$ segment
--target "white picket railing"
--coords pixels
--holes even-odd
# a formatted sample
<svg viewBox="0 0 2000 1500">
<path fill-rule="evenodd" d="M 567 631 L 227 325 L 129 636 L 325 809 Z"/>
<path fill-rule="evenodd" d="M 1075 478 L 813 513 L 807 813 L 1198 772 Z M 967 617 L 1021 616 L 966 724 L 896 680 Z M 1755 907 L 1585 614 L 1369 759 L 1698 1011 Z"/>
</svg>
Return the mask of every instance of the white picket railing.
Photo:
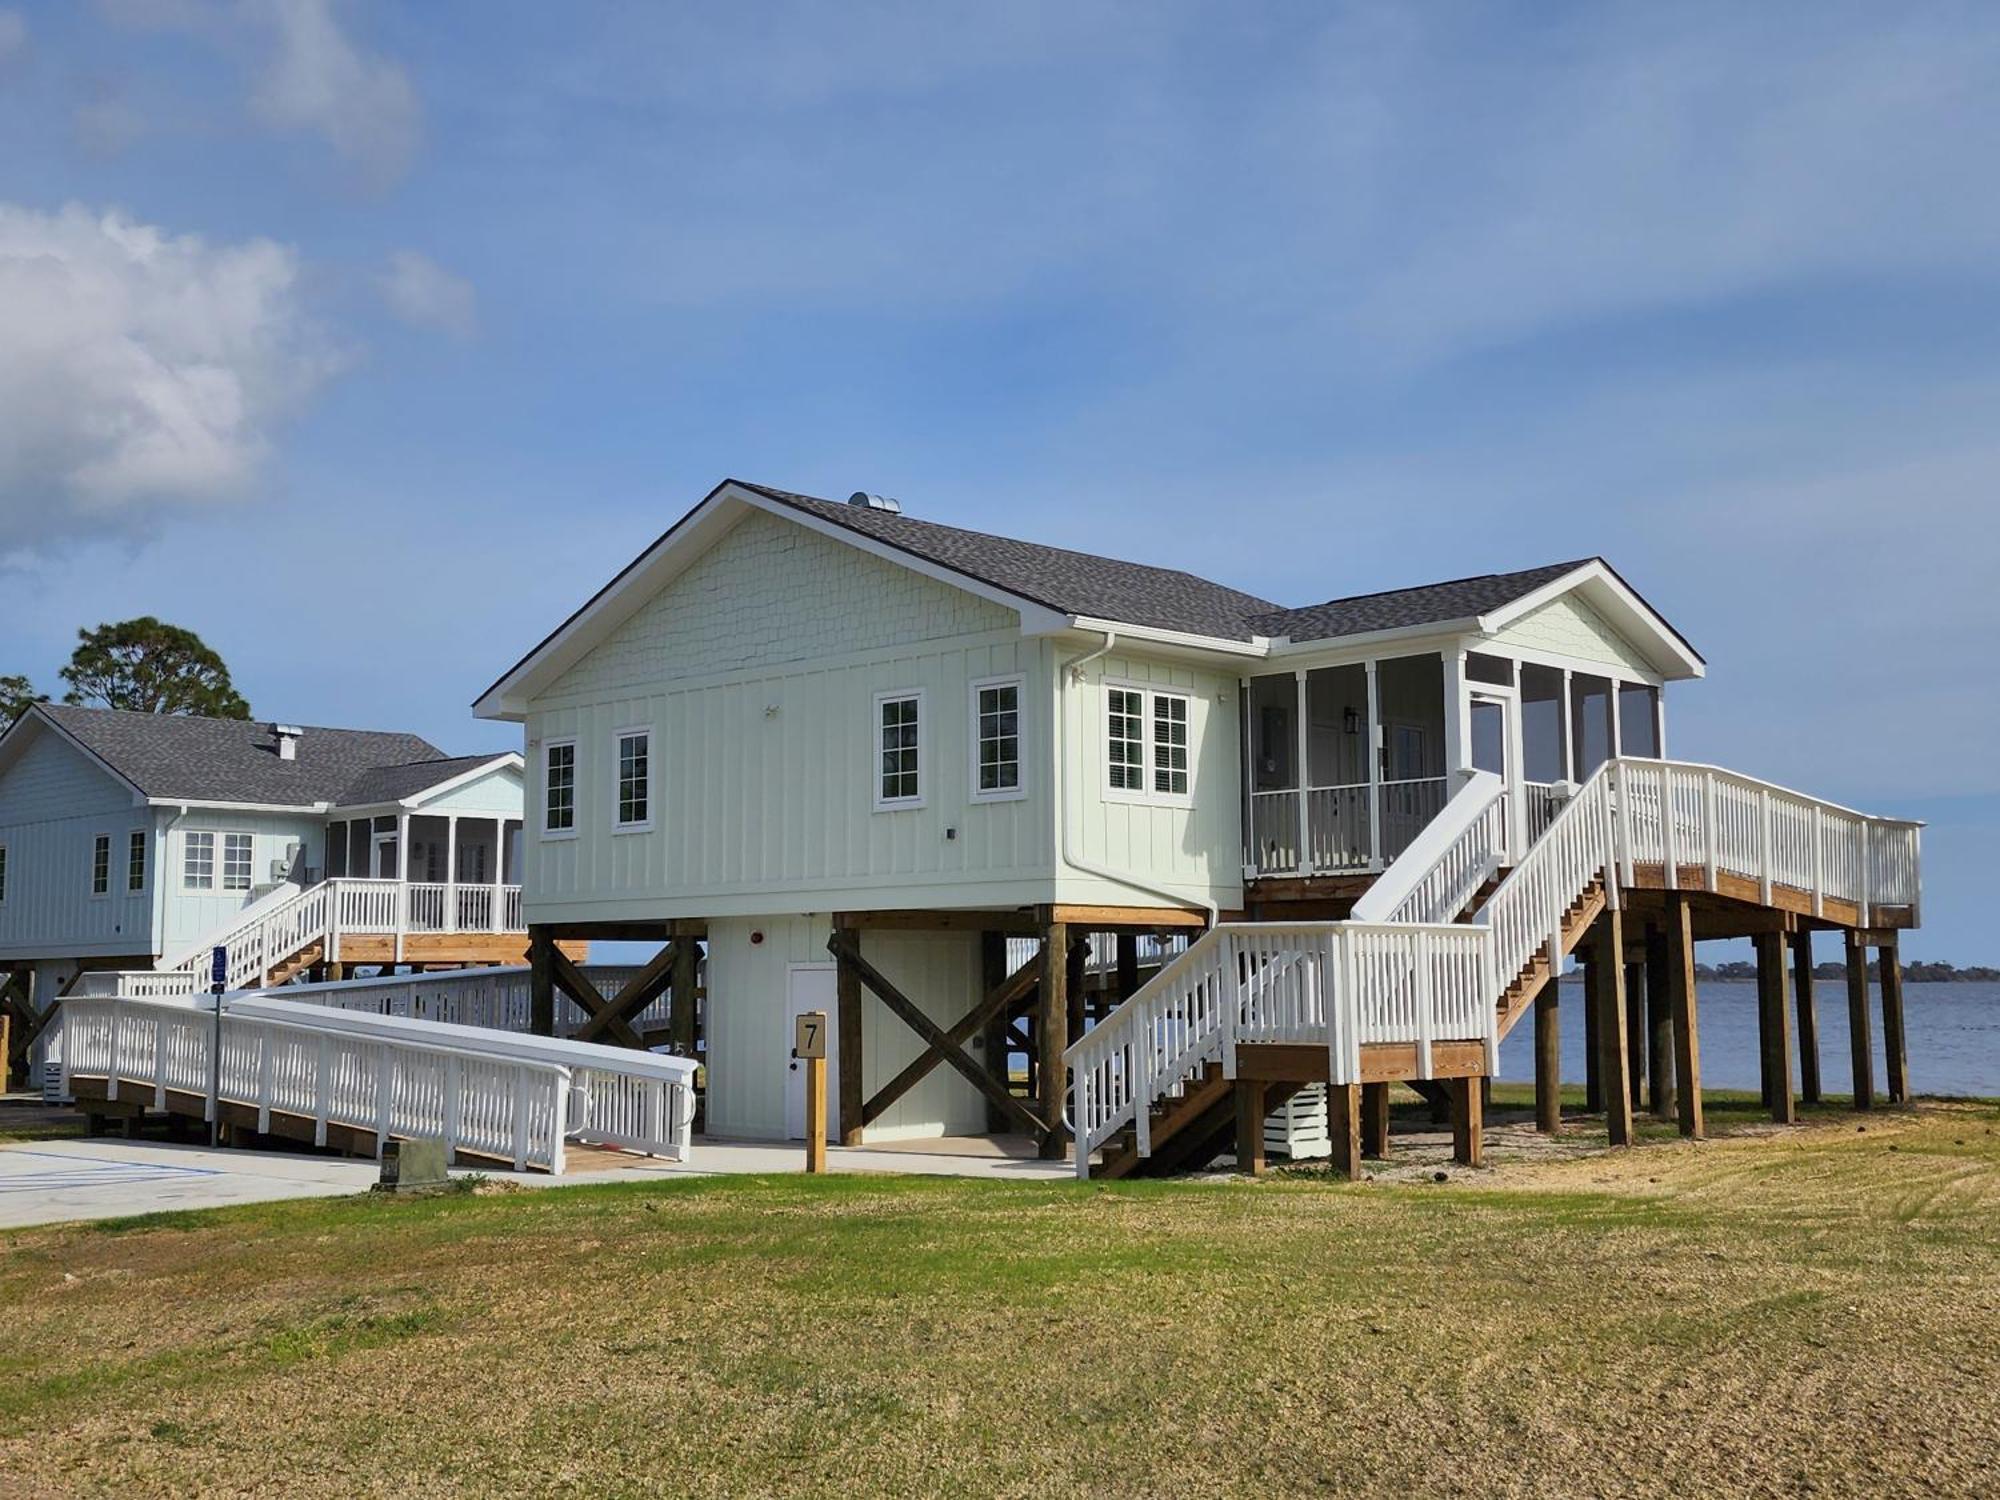
<svg viewBox="0 0 2000 1500">
<path fill-rule="evenodd" d="M 274 1112 L 313 1122 L 315 1144 L 326 1145 L 329 1126 L 374 1133 L 377 1153 L 390 1138 L 432 1138 L 448 1148 L 559 1174 L 563 1169 L 572 1079 L 568 1068 L 543 1059 L 506 1057 L 444 1045 L 415 1036 L 369 1035 L 271 1017 L 234 1014 L 226 1007 L 221 1018 L 220 1099 L 256 1109 L 259 1131 L 268 1131 Z M 151 1090 L 154 1107 L 166 1108 L 168 1091 L 202 1096 L 208 1117 L 215 1016 L 191 1002 L 72 997 L 65 1005 L 64 1090 L 71 1092 L 78 1077 L 104 1078 L 111 1099 Z"/>
<path fill-rule="evenodd" d="M 1227 924 L 1211 929 L 1068 1050 L 1077 1172 L 1087 1177 L 1090 1155 L 1132 1125 L 1140 1154 L 1150 1154 L 1150 1105 L 1177 1092 L 1204 1065 L 1218 1060 L 1233 1078 L 1239 1042 L 1326 1044 L 1330 1083 L 1358 1083 L 1362 1045 L 1415 1042 L 1418 1078 L 1431 1076 L 1431 1046 L 1441 1040 L 1482 1040 L 1493 1071 L 1500 998 L 1539 951 L 1560 960 L 1564 914 L 1599 880 L 1614 905 L 1640 865 L 1661 866 L 1670 889 L 1690 866 L 1703 867 L 1705 889 L 1715 889 L 1718 872 L 1754 881 L 1766 905 L 1778 886 L 1805 895 L 1819 914 L 1829 898 L 1852 904 L 1863 926 L 1880 906 L 1906 907 L 1912 923 L 1920 915 L 1919 824 L 1869 816 L 1715 767 L 1625 758 L 1604 764 L 1555 814 L 1470 924 L 1411 920 L 1448 914 L 1485 879 L 1505 826 L 1505 802 L 1476 780 L 1453 800 L 1454 813 L 1411 843 L 1411 852 L 1345 923 Z"/>
</svg>

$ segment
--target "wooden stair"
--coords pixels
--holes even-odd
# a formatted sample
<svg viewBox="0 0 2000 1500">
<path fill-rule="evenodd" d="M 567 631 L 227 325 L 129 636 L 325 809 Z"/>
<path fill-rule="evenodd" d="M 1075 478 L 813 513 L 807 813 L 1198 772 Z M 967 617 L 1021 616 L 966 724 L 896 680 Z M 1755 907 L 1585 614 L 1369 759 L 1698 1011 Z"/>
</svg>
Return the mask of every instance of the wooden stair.
<svg viewBox="0 0 2000 1500">
<path fill-rule="evenodd" d="M 1514 1025 L 1526 1014 L 1551 977 L 1551 965 L 1546 949 L 1533 956 L 1498 1001 L 1498 1038 L 1504 1040 Z M 1565 911 L 1561 925 L 1561 953 L 1567 955 L 1580 943 L 1607 904 L 1603 883 L 1593 881 Z"/>
<path fill-rule="evenodd" d="M 321 960 L 325 952 L 324 940 L 315 939 L 297 952 L 276 964 L 265 977 L 263 987 L 269 988 L 286 984 Z"/>
<path fill-rule="evenodd" d="M 1200 1074 L 1187 1080 L 1181 1095 L 1156 1102 L 1150 1116 L 1151 1154 L 1143 1157 L 1138 1153 L 1135 1127 L 1127 1126 L 1104 1151 L 1100 1162 L 1092 1167 L 1091 1178 L 1158 1177 L 1200 1169 L 1235 1145 L 1235 1090 L 1219 1063 L 1208 1063 Z M 1266 1109 L 1274 1112 L 1303 1085 L 1272 1082 L 1266 1085 Z"/>
</svg>

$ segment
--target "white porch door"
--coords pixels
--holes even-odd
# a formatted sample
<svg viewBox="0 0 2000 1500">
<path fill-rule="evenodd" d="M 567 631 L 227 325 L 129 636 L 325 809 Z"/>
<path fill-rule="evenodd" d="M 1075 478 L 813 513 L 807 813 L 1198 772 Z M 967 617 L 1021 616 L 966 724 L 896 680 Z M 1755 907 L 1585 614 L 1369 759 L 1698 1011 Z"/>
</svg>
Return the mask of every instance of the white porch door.
<svg viewBox="0 0 2000 1500">
<path fill-rule="evenodd" d="M 373 873 L 376 879 L 392 879 L 396 877 L 398 861 L 397 840 L 395 834 L 377 834 L 374 839 L 375 867 Z"/>
<path fill-rule="evenodd" d="M 788 997 L 784 1041 L 788 1071 L 786 1077 L 786 1129 L 789 1139 L 805 1139 L 805 1068 L 802 1062 L 789 1056 L 797 1015 L 813 1011 L 823 1011 L 828 1019 L 830 1044 L 837 1035 L 837 967 L 831 963 L 803 963 L 788 966 Z M 837 1045 L 828 1045 L 826 1064 L 829 1137 L 836 1136 L 839 1127 L 836 1117 L 839 1094 Z"/>
<path fill-rule="evenodd" d="M 1470 761 L 1473 768 L 1500 776 L 1505 788 L 1505 848 L 1503 856 L 1509 863 L 1523 852 L 1522 816 L 1520 779 L 1521 749 L 1517 698 L 1511 690 L 1475 687 L 1469 694 Z"/>
</svg>

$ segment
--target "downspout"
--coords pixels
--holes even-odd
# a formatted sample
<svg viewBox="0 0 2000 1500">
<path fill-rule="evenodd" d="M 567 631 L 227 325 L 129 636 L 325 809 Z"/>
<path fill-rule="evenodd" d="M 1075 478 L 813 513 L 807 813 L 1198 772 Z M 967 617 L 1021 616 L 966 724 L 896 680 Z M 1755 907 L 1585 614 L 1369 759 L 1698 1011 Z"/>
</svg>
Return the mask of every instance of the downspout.
<svg viewBox="0 0 2000 1500">
<path fill-rule="evenodd" d="M 172 834 L 178 830 L 190 811 L 188 804 L 182 804 L 160 831 L 152 874 L 153 878 L 152 904 L 153 916 L 151 939 L 153 965 L 156 970 L 167 952 L 165 928 L 167 912 L 168 870 Z"/>
<path fill-rule="evenodd" d="M 1156 896 L 1180 906 L 1187 904 L 1188 896 L 1135 878 L 1128 872 L 1120 872 L 1084 859 L 1075 850 L 1071 812 L 1071 779 L 1065 766 L 1061 804 L 1061 852 L 1064 865 L 1099 878 Z M 1113 651 L 1117 638 L 1115 631 L 1105 630 L 1102 645 L 1059 665 L 1057 688 L 1061 696 L 1065 742 L 1071 743 L 1070 688 L 1082 681 L 1082 668 Z M 1200 899 L 1199 903 L 1207 909 L 1211 929 L 1219 922 L 1219 905 L 1213 899 Z"/>
</svg>

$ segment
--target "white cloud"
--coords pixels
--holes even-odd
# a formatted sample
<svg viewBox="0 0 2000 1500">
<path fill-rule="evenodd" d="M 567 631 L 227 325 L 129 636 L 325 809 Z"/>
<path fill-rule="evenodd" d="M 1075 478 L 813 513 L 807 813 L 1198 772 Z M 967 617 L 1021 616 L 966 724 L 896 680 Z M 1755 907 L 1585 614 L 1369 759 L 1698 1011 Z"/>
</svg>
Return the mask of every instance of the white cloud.
<svg viewBox="0 0 2000 1500">
<path fill-rule="evenodd" d="M 83 536 L 101 537 L 142 528 L 160 504 L 200 505 L 240 498 L 254 485 L 275 429 L 339 363 L 300 305 L 296 252 L 263 238 L 221 246 L 73 204 L 53 214 L 0 203 L 0 306 L 10 310 L 0 333 L 0 550 Z"/>
<path fill-rule="evenodd" d="M 462 339 L 472 337 L 477 327 L 476 293 L 468 281 L 451 273 L 418 251 L 404 250 L 393 253 L 377 282 L 383 298 L 394 314 L 414 327 L 438 330 Z"/>
<path fill-rule="evenodd" d="M 0 8 L 0 66 L 25 53 L 28 43 L 28 27 L 25 17 L 17 10 Z"/>
</svg>

